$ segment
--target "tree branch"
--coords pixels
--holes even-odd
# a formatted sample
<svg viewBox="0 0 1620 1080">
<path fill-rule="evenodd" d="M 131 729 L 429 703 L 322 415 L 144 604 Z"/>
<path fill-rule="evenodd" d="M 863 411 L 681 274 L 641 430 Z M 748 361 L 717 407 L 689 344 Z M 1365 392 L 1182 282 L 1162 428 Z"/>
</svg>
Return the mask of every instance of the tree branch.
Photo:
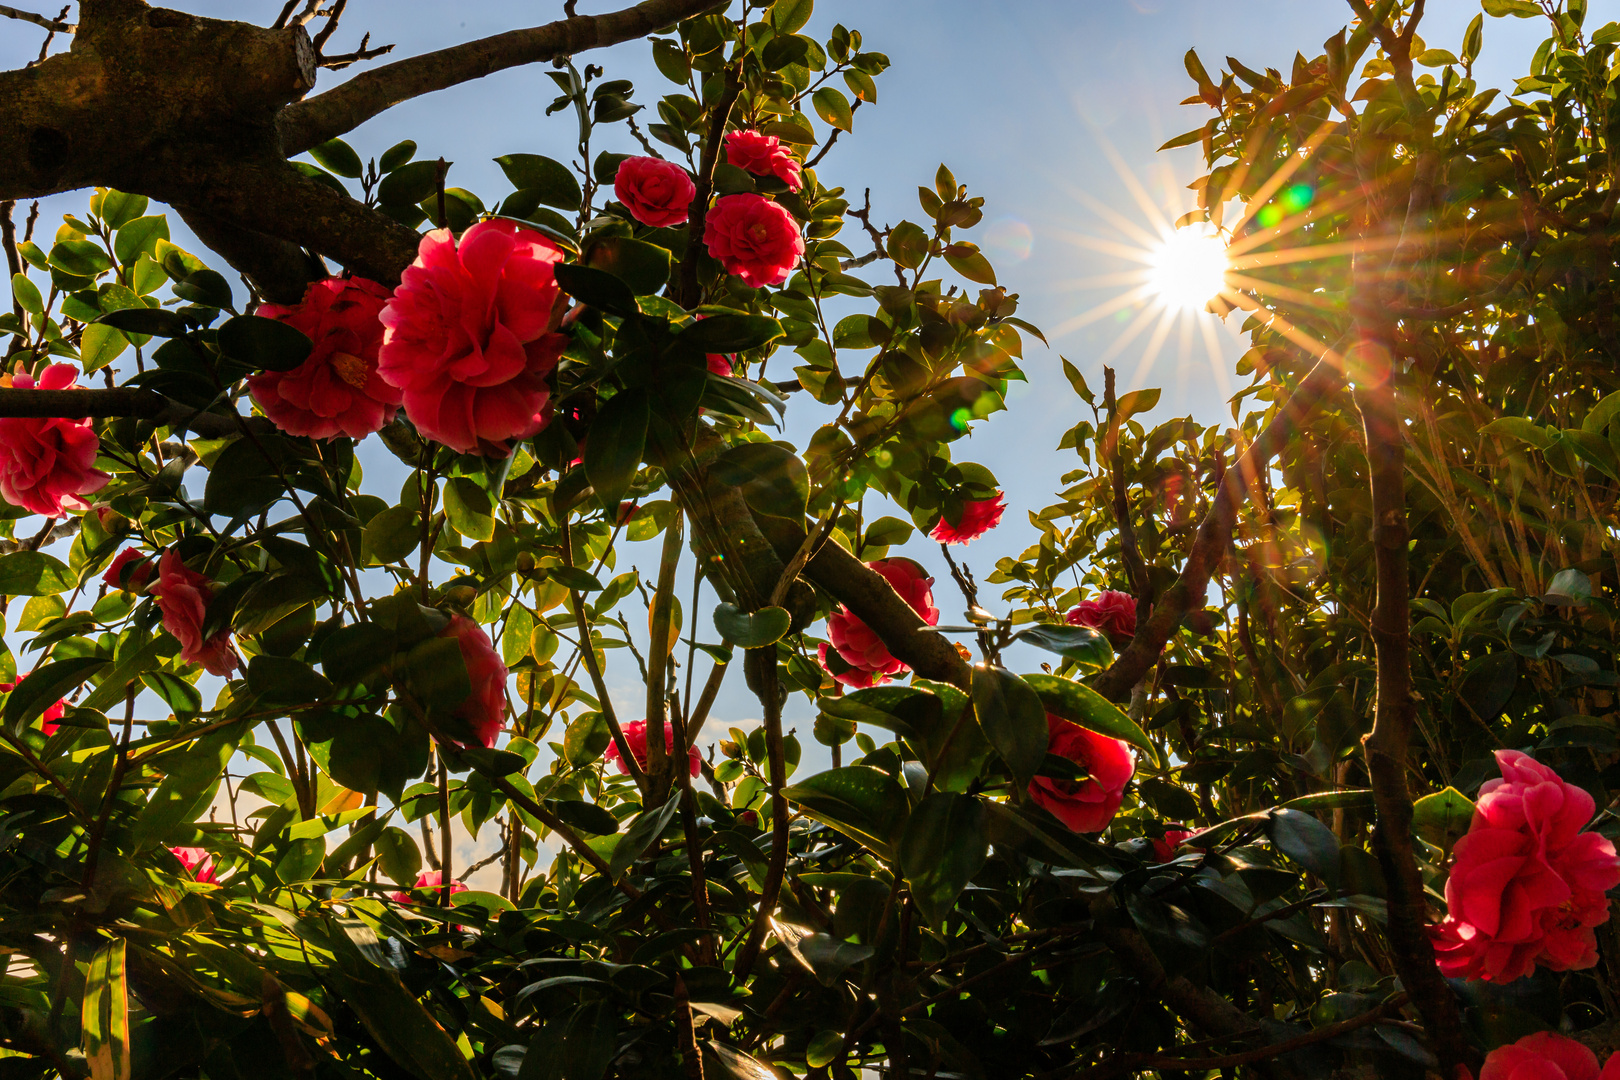
<svg viewBox="0 0 1620 1080">
<path fill-rule="evenodd" d="M 1157 661 L 1161 651 L 1188 612 L 1202 606 L 1210 578 L 1229 548 L 1238 510 L 1248 496 L 1248 486 L 1242 478 L 1259 474 L 1323 398 L 1341 385 L 1343 360 L 1333 348 L 1329 348 L 1288 400 L 1235 464 L 1226 469 L 1210 510 L 1199 527 L 1178 580 L 1158 599 L 1152 617 L 1139 625 L 1130 646 L 1092 684 L 1095 690 L 1116 701 L 1125 696 Z"/>
<path fill-rule="evenodd" d="M 258 431 L 273 432 L 273 426 L 262 417 L 247 418 L 221 413 L 200 411 L 173 401 L 153 391 L 133 388 L 55 390 L 0 388 L 0 417 L 66 418 L 70 419 L 132 417 L 150 420 L 164 426 L 184 425 L 192 432 L 203 437 L 216 438 L 239 434 L 244 423 Z"/>
<path fill-rule="evenodd" d="M 540 62 L 637 38 L 713 7 L 715 0 L 646 0 L 632 8 L 595 16 L 579 16 L 528 29 L 515 30 L 403 60 L 368 71 L 327 92 L 285 108 L 278 122 L 284 152 L 290 157 L 354 129 L 367 120 L 406 100 L 483 77 L 507 68 Z"/>
<path fill-rule="evenodd" d="M 13 19 L 31 23 L 41 27 L 53 33 L 73 33 L 77 30 L 77 25 L 60 20 L 3 5 L 0 5 L 0 17 Z"/>
</svg>

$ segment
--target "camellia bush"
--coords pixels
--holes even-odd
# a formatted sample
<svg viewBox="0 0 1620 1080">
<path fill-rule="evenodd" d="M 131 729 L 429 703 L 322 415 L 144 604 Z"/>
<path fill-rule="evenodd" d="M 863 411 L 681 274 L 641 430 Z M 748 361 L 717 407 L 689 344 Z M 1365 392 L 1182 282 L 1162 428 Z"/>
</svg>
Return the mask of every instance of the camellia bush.
<svg viewBox="0 0 1620 1080">
<path fill-rule="evenodd" d="M 332 50 L 344 4 L 289 3 L 269 29 L 116 0 L 80 0 L 76 22 L 0 8 L 72 47 L 0 78 L 0 239 L 12 272 L 0 414 L 0 589 L 8 650 L 0 654 L 0 1077 L 277 1078 L 921 1077 L 1614 1080 L 1620 1058 L 1620 945 L 1607 894 L 1620 884 L 1614 564 L 1620 460 L 1613 133 L 1620 25 L 1588 26 L 1581 0 L 1487 0 L 1454 52 L 1421 39 L 1423 0 L 1350 0 L 1349 24 L 1313 59 L 1187 67 L 1208 121 L 1169 145 L 1202 145 L 1198 221 L 1227 241 L 1228 288 L 1213 304 L 1249 336 L 1230 428 L 1149 417 L 1158 392 L 1095 389 L 1064 359 L 1076 422 L 1053 452 L 1078 456 L 1055 503 L 1014 523 L 994 475 L 962 449 L 1046 352 L 971 236 L 983 206 L 943 165 L 897 224 L 817 175 L 877 100 L 888 60 L 845 25 L 810 37 L 811 0 L 655 0 L 380 64 L 383 49 Z M 565 161 L 520 148 L 497 159 L 511 191 L 457 188 L 430 135 L 364 157 L 341 136 L 392 105 L 505 67 L 545 62 Z M 1476 87 L 1472 68 L 1497 17 L 1544 20 L 1550 34 L 1510 93 Z M 665 84 L 638 87 L 580 59 L 589 49 L 644 38 Z M 711 742 L 704 727 L 728 676 L 759 700 L 760 726 Z M 976 579 L 959 553 L 991 530 L 1029 530 L 1029 548 Z M 26 200 L 83 189 L 89 204 L 52 231 Z M 814 707 L 815 772 L 782 712 L 795 694 Z M 464 867 L 451 837 L 465 829 L 494 855 Z M 655 573 L 622 568 L 624 543 L 657 550 Z M 358 64 L 359 75 L 316 93 L 318 71 Z M 173 243 L 176 213 L 209 250 Z"/>
</svg>

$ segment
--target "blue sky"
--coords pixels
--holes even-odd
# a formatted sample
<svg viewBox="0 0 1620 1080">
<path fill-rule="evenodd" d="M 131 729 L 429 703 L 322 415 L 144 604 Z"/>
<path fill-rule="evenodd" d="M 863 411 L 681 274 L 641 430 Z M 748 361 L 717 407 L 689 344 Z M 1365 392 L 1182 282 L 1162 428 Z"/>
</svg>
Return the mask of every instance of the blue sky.
<svg viewBox="0 0 1620 1080">
<path fill-rule="evenodd" d="M 985 224 L 969 236 L 987 247 L 1008 289 L 1021 295 L 1023 317 L 1052 330 L 1124 290 L 1075 286 L 1127 265 L 1076 241 L 1076 237 L 1121 238 L 1098 204 L 1146 228 L 1152 219 L 1142 200 L 1170 219 L 1190 206 L 1184 185 L 1198 173 L 1195 148 L 1156 155 L 1163 141 L 1208 119 L 1204 107 L 1177 104 L 1193 92 L 1181 58 L 1194 45 L 1213 73 L 1229 54 L 1256 68 L 1288 69 L 1296 48 L 1310 58 L 1348 18 L 1349 8 L 1334 0 L 979 0 L 821 0 L 807 32 L 824 38 L 836 21 L 863 32 L 865 49 L 886 52 L 893 65 L 878 81 L 879 101 L 857 113 L 854 133 L 843 137 L 820 171 L 823 182 L 848 185 L 853 202 L 870 186 L 876 222 L 919 216 L 915 193 L 944 161 L 985 205 Z M 958 447 L 957 456 L 981 460 L 999 474 L 1012 508 L 999 531 L 967 548 L 966 559 L 982 579 L 999 556 L 1020 551 L 1035 537 L 1023 514 L 1044 506 L 1075 458 L 1054 450 L 1062 433 L 1086 414 L 1059 371 L 1060 352 L 1100 388 L 1099 360 L 1134 313 L 1129 311 L 1053 337 L 1050 352 L 1031 340 L 1025 355 L 1029 383 L 1012 393 L 1011 414 L 1000 414 Z M 567 160 L 574 138 L 570 116 L 543 116 L 554 89 L 539 67 L 509 71 L 397 107 L 347 137 L 365 158 L 406 137 L 417 140 L 421 154 L 455 161 L 450 181 L 495 199 L 510 190 L 491 158 L 509 152 L 538 152 Z M 456 5 L 408 0 L 352 0 L 334 48 L 351 49 L 364 30 L 405 56 L 558 16 L 562 4 L 494 0 Z M 1114 360 L 1125 384 L 1164 387 L 1156 420 L 1189 413 L 1206 424 L 1226 419 L 1226 387 L 1240 346 L 1234 334 L 1207 315 L 1222 363 L 1217 371 L 1189 321 L 1190 348 L 1173 332 L 1153 367 L 1141 371 L 1142 338 Z M 1540 21 L 1487 19 L 1484 56 L 1476 71 L 1482 84 L 1505 84 L 1522 70 L 1544 31 Z M 651 105 L 663 91 L 644 44 L 632 43 L 587 57 L 644 87 L 635 100 Z M 1479 9 L 1477 0 L 1431 0 L 1423 35 L 1429 45 L 1457 50 L 1464 27 Z M 269 22 L 279 0 L 172 0 L 193 13 Z M 24 24 L 0 21 L 0 66 L 17 67 L 38 52 L 40 31 Z M 906 551 L 936 571 L 944 622 L 957 621 L 960 599 L 943 593 L 949 579 L 935 546 L 914 540 Z M 748 726 L 758 707 L 735 676 L 716 711 L 717 720 Z M 42 221 L 47 236 L 85 197 L 73 194 L 47 199 Z M 379 495 L 397 493 L 393 459 L 366 454 Z M 1593 0 L 1588 26 L 1616 18 L 1620 0 Z M 634 560 L 650 575 L 658 557 L 650 550 L 628 553 L 620 568 Z M 801 705 L 791 715 L 808 745 L 810 711 Z M 812 424 L 789 424 L 788 436 L 801 444 Z M 627 711 L 642 692 L 627 683 L 622 689 Z M 842 238 L 861 251 L 853 222 Z M 597 12 L 608 5 L 585 0 L 580 7 Z"/>
</svg>

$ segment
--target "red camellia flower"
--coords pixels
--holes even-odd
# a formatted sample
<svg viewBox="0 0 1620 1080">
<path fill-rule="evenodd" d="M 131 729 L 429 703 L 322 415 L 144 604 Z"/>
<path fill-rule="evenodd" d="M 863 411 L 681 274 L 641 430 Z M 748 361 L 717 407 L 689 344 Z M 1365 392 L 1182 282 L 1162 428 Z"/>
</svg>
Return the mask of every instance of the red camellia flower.
<svg viewBox="0 0 1620 1080">
<path fill-rule="evenodd" d="M 1049 752 L 1068 759 L 1085 768 L 1089 775 L 1085 780 L 1069 780 L 1046 777 L 1034 777 L 1028 789 L 1032 800 L 1048 810 L 1075 833 L 1093 833 L 1103 831 L 1121 806 L 1124 788 L 1134 774 L 1134 755 L 1125 742 L 1093 732 L 1048 713 Z"/>
<path fill-rule="evenodd" d="M 44 735 L 49 736 L 54 734 L 58 729 L 59 723 L 65 712 L 65 702 L 60 699 L 45 709 L 41 718 L 41 729 Z M 14 689 L 26 678 L 29 673 L 23 673 L 14 680 L 9 682 L 0 682 L 0 692 L 8 692 Z"/>
<path fill-rule="evenodd" d="M 9 417 L 0 419 L 0 493 L 8 503 L 47 517 L 61 516 L 67 509 L 84 510 L 89 506 L 79 497 L 103 488 L 110 477 L 93 466 L 100 445 L 90 421 L 58 418 Z M 48 365 L 41 373 L 37 384 L 27 372 L 0 379 L 0 383 L 19 389 L 63 390 L 73 388 L 77 370 L 70 364 Z"/>
<path fill-rule="evenodd" d="M 211 854 L 205 849 L 198 847 L 170 847 L 170 851 L 192 875 L 194 879 L 200 883 L 217 884 L 217 878 Z"/>
<path fill-rule="evenodd" d="M 504 720 L 508 670 L 483 629 L 469 617 L 458 614 L 451 616 L 449 624 L 439 635 L 457 639 L 473 690 L 454 714 L 469 725 L 477 741 L 485 747 L 493 747 Z"/>
<path fill-rule="evenodd" d="M 341 435 L 359 439 L 389 423 L 401 401 L 400 389 L 381 379 L 376 368 L 384 331 L 379 316 L 390 296 L 388 288 L 363 278 L 330 278 L 311 283 L 301 303 L 294 307 L 263 303 L 255 314 L 289 324 L 310 338 L 314 348 L 302 364 L 287 372 L 269 371 L 247 377 L 248 387 L 261 410 L 281 430 L 292 435 L 328 439 Z"/>
<path fill-rule="evenodd" d="M 614 181 L 615 197 L 624 204 L 636 221 L 651 227 L 668 227 L 682 224 L 688 221 L 690 206 L 696 194 L 695 183 L 685 170 L 668 161 L 652 157 L 628 157 L 620 163 Z"/>
<path fill-rule="evenodd" d="M 1620 1080 L 1620 1054 L 1612 1055 L 1600 1072 L 1596 1056 L 1591 1050 L 1575 1040 L 1550 1032 L 1540 1032 L 1525 1037 L 1512 1044 L 1496 1048 L 1486 1056 L 1479 1080 Z"/>
<path fill-rule="evenodd" d="M 838 656 L 850 669 L 844 671 L 834 670 L 837 665 L 828 663 L 829 656 L 825 644 L 821 650 L 822 663 L 838 681 L 853 687 L 868 687 L 887 682 L 891 676 L 907 670 L 906 665 L 894 658 L 878 636 L 857 616 L 841 606 L 827 617 L 828 636 Z M 907 558 L 891 558 L 867 563 L 869 567 L 884 577 L 900 596 L 931 626 L 937 624 L 939 613 L 934 604 L 931 589 L 933 580 L 920 565 Z"/>
<path fill-rule="evenodd" d="M 438 870 L 423 871 L 418 877 L 413 887 L 413 891 L 429 890 L 436 896 L 443 888 L 443 872 Z M 422 899 L 404 891 L 397 891 L 389 894 L 390 899 L 400 903 L 412 903 Z M 453 879 L 450 884 L 451 895 L 469 891 L 469 887 L 465 883 Z"/>
<path fill-rule="evenodd" d="M 1593 928 L 1609 919 L 1608 889 L 1620 884 L 1620 860 L 1611 841 L 1596 833 L 1581 831 L 1595 813 L 1594 799 L 1584 790 L 1562 780 L 1553 770 L 1518 751 L 1502 750 L 1495 753 L 1503 776 L 1482 786 L 1468 833 L 1457 842 L 1445 893 L 1449 916 L 1431 929 L 1441 970 L 1447 975 L 1503 983 L 1528 975 L 1538 963 L 1557 972 L 1592 967 L 1598 959 Z"/>
<path fill-rule="evenodd" d="M 624 738 L 638 766 L 645 772 L 647 765 L 647 720 L 638 720 L 625 725 L 623 729 Z M 611 740 L 605 753 L 606 760 L 613 763 L 619 773 L 628 775 L 630 770 L 619 751 L 616 741 Z M 699 775 L 701 767 L 701 756 L 696 747 L 688 747 L 689 773 L 694 777 Z M 666 720 L 664 730 L 666 751 L 673 753 L 674 745 L 674 731 Z"/>
<path fill-rule="evenodd" d="M 422 238 L 418 255 L 380 315 L 385 331 L 376 369 L 384 381 L 401 389 L 404 409 L 423 435 L 461 452 L 503 458 L 509 451 L 507 440 L 528 438 L 549 423 L 551 390 L 546 380 L 566 345 L 566 336 L 556 332 L 562 296 L 552 270 L 563 254 L 546 236 L 501 218 L 472 225 L 457 242 L 448 229 L 433 230 Z"/>
<path fill-rule="evenodd" d="M 205 576 L 186 567 L 175 548 L 165 550 L 159 562 L 157 580 L 148 587 L 162 614 L 163 627 L 181 643 L 181 658 L 188 663 L 199 663 L 211 674 L 225 676 L 231 674 L 238 662 L 228 629 L 222 629 L 205 640 L 201 634 L 208 604 L 213 597 L 212 582 Z"/>
<path fill-rule="evenodd" d="M 981 536 L 998 525 L 1005 510 L 1003 493 L 998 491 L 992 498 L 966 502 L 960 520 L 954 525 L 942 517 L 930 534 L 931 538 L 943 544 L 965 544 Z"/>
<path fill-rule="evenodd" d="M 740 130 L 728 134 L 725 141 L 727 162 L 755 175 L 774 175 L 785 183 L 791 191 L 798 191 L 802 185 L 801 165 L 777 137 L 750 130 Z"/>
<path fill-rule="evenodd" d="M 705 241 L 712 256 L 721 261 L 728 272 L 737 275 L 749 286 L 755 288 L 778 285 L 785 281 L 804 254 L 805 244 L 793 215 L 779 204 L 757 194 L 740 193 L 722 197 L 715 202 L 706 219 Z"/>
<path fill-rule="evenodd" d="M 131 592 L 141 592 L 152 577 L 154 563 L 135 548 L 125 548 L 118 553 L 103 575 L 103 580 L 108 587 Z"/>
<path fill-rule="evenodd" d="M 1168 862 L 1175 858 L 1175 853 L 1182 843 L 1192 836 L 1196 835 L 1195 831 L 1189 830 L 1177 823 L 1168 824 L 1162 838 L 1152 841 L 1153 849 L 1160 862 Z"/>
<path fill-rule="evenodd" d="M 1096 599 L 1083 601 L 1067 613 L 1066 622 L 1070 625 L 1082 625 L 1103 631 L 1115 643 L 1134 637 L 1136 626 L 1136 601 L 1130 594 L 1118 591 L 1109 590 L 1101 593 Z"/>
</svg>

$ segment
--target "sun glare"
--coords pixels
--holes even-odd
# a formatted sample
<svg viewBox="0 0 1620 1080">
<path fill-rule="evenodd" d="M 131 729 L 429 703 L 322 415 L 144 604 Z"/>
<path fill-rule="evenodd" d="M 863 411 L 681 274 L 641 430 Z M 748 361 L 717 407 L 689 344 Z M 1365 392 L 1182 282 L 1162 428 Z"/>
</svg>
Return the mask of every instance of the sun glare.
<svg viewBox="0 0 1620 1080">
<path fill-rule="evenodd" d="M 1146 285 L 1167 307 L 1184 310 L 1200 311 L 1227 287 L 1226 277 L 1229 267 L 1225 243 L 1216 234 L 1181 228 L 1169 234 L 1152 254 Z"/>
</svg>

